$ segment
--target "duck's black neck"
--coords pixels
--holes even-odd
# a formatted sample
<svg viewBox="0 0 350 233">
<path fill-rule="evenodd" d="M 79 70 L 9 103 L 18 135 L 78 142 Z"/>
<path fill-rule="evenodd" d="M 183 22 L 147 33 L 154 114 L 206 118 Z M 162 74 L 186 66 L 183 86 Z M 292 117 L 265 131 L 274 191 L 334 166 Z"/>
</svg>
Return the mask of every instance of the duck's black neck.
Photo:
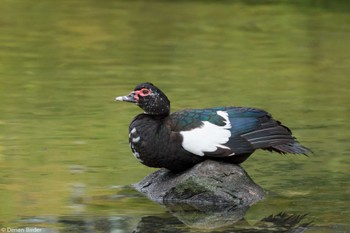
<svg viewBox="0 0 350 233">
<path fill-rule="evenodd" d="M 145 108 L 144 109 L 144 114 L 150 115 L 153 116 L 167 117 L 170 113 L 170 106 L 151 106 L 153 107 Z"/>
<path fill-rule="evenodd" d="M 145 112 L 142 114 L 140 114 L 146 116 L 144 117 L 149 117 L 156 120 L 161 119 L 163 119 L 169 116 L 170 115 L 168 111 L 168 113 L 160 114 L 150 114 Z"/>
</svg>

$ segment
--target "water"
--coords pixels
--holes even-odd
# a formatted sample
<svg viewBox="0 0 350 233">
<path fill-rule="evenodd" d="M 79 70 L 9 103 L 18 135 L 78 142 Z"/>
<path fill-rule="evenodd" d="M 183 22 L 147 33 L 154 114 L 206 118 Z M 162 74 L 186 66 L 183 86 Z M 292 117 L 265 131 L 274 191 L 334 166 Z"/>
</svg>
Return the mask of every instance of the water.
<svg viewBox="0 0 350 233">
<path fill-rule="evenodd" d="M 283 212 L 296 215 L 307 214 L 299 224 L 312 222 L 305 232 L 350 232 L 349 183 L 350 128 L 348 122 L 350 114 L 349 101 L 349 53 L 349 4 L 344 1 L 96 1 L 13 1 L 0 1 L 0 224 L 6 231 L 26 227 L 38 228 L 43 232 L 69 231 L 131 232 L 146 226 L 141 232 L 197 232 L 202 230 L 190 228 L 184 218 L 151 201 L 127 187 L 155 170 L 143 166 L 132 156 L 127 141 L 128 125 L 132 118 L 141 111 L 134 105 L 112 102 L 115 96 L 126 94 L 139 82 L 150 81 L 161 87 L 171 100 L 173 111 L 182 109 L 233 105 L 263 108 L 292 129 L 300 141 L 315 152 L 309 157 L 289 155 L 285 156 L 258 151 L 242 165 L 252 178 L 268 192 L 265 199 L 247 210 L 244 223 L 218 229 L 214 232 L 244 231 L 267 232 L 258 227 L 260 219 Z"/>
</svg>

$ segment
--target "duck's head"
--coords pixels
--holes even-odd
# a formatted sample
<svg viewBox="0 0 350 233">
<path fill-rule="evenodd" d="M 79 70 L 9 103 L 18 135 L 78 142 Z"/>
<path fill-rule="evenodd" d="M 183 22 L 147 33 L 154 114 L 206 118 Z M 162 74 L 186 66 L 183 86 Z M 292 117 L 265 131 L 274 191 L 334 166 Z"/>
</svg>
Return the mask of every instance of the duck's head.
<svg viewBox="0 0 350 233">
<path fill-rule="evenodd" d="M 136 86 L 134 90 L 129 95 L 125 96 L 120 96 L 115 98 L 116 101 L 123 101 L 127 102 L 134 103 L 144 110 L 144 114 L 155 115 L 168 115 L 170 112 L 170 102 L 165 94 L 158 88 L 151 83 L 147 82 L 146 83 L 142 83 Z"/>
</svg>

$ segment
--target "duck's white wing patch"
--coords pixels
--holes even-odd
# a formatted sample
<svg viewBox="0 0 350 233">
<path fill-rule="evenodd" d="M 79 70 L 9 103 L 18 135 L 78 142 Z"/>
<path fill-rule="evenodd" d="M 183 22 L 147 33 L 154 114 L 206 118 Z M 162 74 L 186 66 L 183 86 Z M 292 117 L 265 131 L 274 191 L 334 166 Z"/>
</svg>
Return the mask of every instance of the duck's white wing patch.
<svg viewBox="0 0 350 233">
<path fill-rule="evenodd" d="M 139 135 L 138 137 L 137 130 L 135 127 L 130 131 L 129 136 L 130 147 L 133 153 L 134 157 L 140 161 L 142 164 L 143 162 L 144 161 L 140 158 L 140 154 L 137 152 L 134 144 L 139 143 L 140 139 L 141 139 Z"/>
<path fill-rule="evenodd" d="M 213 152 L 220 148 L 230 149 L 229 147 L 222 145 L 228 142 L 231 135 L 230 128 L 231 128 L 231 124 L 228 117 L 228 113 L 225 111 L 217 111 L 217 114 L 224 118 L 225 126 L 219 126 L 211 123 L 207 121 L 203 121 L 203 125 L 201 127 L 197 128 L 187 131 L 179 131 L 183 138 L 182 147 L 186 150 L 192 153 L 200 156 L 204 156 L 205 152 Z"/>
</svg>

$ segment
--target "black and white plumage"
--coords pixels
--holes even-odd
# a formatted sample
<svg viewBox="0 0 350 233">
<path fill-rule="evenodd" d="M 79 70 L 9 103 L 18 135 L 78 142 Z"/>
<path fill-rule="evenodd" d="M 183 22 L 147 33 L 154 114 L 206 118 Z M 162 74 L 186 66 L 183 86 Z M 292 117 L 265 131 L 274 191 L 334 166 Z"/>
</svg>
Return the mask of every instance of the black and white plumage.
<svg viewBox="0 0 350 233">
<path fill-rule="evenodd" d="M 253 108 L 237 107 L 220 107 L 204 109 L 192 109 L 180 111 L 170 114 L 170 102 L 164 93 L 151 83 L 141 83 L 129 95 L 117 97 L 116 100 L 134 103 L 143 109 L 144 113 L 140 114 L 134 118 L 129 127 L 129 140 L 131 149 L 135 157 L 143 164 L 152 167 L 163 167 L 175 171 L 181 171 L 207 159 L 219 160 L 231 163 L 243 163 L 257 148 L 282 153 L 305 154 L 310 153 L 308 149 L 297 142 L 288 128 L 272 118 L 270 114 L 265 111 Z"/>
</svg>

